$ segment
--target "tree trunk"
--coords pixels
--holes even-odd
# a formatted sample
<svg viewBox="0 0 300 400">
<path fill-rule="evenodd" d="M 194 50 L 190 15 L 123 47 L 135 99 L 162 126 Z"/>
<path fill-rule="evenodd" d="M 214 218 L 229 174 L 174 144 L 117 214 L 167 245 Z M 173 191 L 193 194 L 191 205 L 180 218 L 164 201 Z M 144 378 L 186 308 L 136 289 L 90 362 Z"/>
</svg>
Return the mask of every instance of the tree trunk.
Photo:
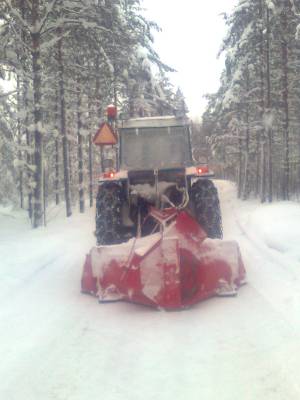
<svg viewBox="0 0 300 400">
<path fill-rule="evenodd" d="M 22 145 L 22 130 L 21 126 L 20 113 L 22 108 L 21 99 L 21 86 L 20 82 L 21 80 L 19 75 L 18 73 L 17 80 L 17 107 L 18 115 L 17 120 L 18 142 L 18 160 L 22 162 L 22 153 L 21 149 Z M 23 180 L 24 182 L 23 175 L 23 167 L 22 163 L 19 167 L 19 186 L 20 204 L 20 208 L 23 209 L 24 207 L 24 187 Z"/>
<path fill-rule="evenodd" d="M 28 197 L 28 215 L 32 223 L 33 214 L 32 197 L 32 188 L 31 184 L 32 176 L 32 172 L 29 167 L 33 162 L 31 154 L 29 150 L 32 146 L 31 139 L 31 135 L 28 129 L 29 124 L 28 111 L 29 106 L 28 103 L 28 87 L 29 89 L 28 77 L 25 75 L 28 73 L 27 69 L 26 61 L 26 57 L 22 57 L 23 77 L 23 94 L 22 92 L 23 100 L 23 105 L 25 113 L 24 126 L 24 132 L 26 140 L 27 152 L 26 150 L 27 177 L 27 181 L 28 187 L 27 185 Z M 25 1 L 21 0 L 20 5 L 20 11 L 23 19 L 26 20 L 26 10 Z M 24 29 L 22 29 L 21 36 L 23 44 L 27 42 L 26 37 L 26 33 Z"/>
<path fill-rule="evenodd" d="M 249 99 L 248 94 L 250 90 L 250 86 L 249 71 L 248 66 L 247 64 L 246 75 L 246 89 L 247 93 L 246 104 L 246 131 L 245 146 L 244 167 L 244 179 L 242 193 L 242 199 L 245 200 L 248 198 L 249 190 L 249 154 L 250 148 L 249 150 L 250 140 L 249 118 Z"/>
<path fill-rule="evenodd" d="M 81 93 L 80 86 L 78 83 L 77 88 L 77 128 L 78 150 L 78 171 L 79 193 L 79 207 L 80 213 L 84 213 L 85 209 L 84 194 L 84 189 L 83 184 L 84 186 L 83 173 L 83 151 L 82 136 L 81 132 L 82 128 L 81 113 Z"/>
<path fill-rule="evenodd" d="M 25 122 L 25 132 L 27 149 L 29 149 L 30 149 L 32 144 L 31 141 L 31 137 L 30 133 L 28 129 L 29 122 L 28 113 L 28 84 L 27 79 L 24 83 L 24 100 L 25 110 L 26 114 L 24 124 Z M 33 215 L 32 194 L 32 188 L 30 184 L 31 183 L 32 175 L 30 168 L 27 167 L 27 179 L 29 184 L 28 187 L 28 214 L 31 221 L 32 221 Z M 27 150 L 26 159 L 27 166 L 31 165 L 32 161 L 31 153 Z"/>
<path fill-rule="evenodd" d="M 59 181 L 59 141 L 57 137 L 55 140 L 55 201 L 56 205 L 59 205 L 60 203 L 60 197 L 59 192 L 60 188 Z"/>
<path fill-rule="evenodd" d="M 261 140 L 260 147 L 260 167 L 261 171 L 260 194 L 262 204 L 266 201 L 266 170 L 265 137 L 265 129 L 264 125 L 265 111 L 265 103 L 264 98 L 265 94 L 264 73 L 264 63 L 265 59 L 264 54 L 264 11 L 263 4 L 262 0 L 260 0 L 259 7 L 259 15 L 261 24 L 260 29 L 260 119 L 261 123 L 260 142 Z"/>
<path fill-rule="evenodd" d="M 43 173 L 43 194 L 44 192 L 43 201 L 43 221 L 45 227 L 47 225 L 46 210 L 47 206 L 48 190 L 48 181 L 45 167 L 44 166 Z"/>
<path fill-rule="evenodd" d="M 66 208 L 66 216 L 69 217 L 72 215 L 71 203 L 70 188 L 69 163 L 69 155 L 68 142 L 66 128 L 65 102 L 64 76 L 64 69 L 62 51 L 63 42 L 62 35 L 62 29 L 58 27 L 58 33 L 61 37 L 58 43 L 58 55 L 59 77 L 60 105 L 61 129 L 62 140 L 63 156 L 64 183 L 65 200 Z"/>
<path fill-rule="evenodd" d="M 243 162 L 242 151 L 242 139 L 240 129 L 241 128 L 237 127 L 238 143 L 238 198 L 241 198 L 242 194 L 242 190 L 243 184 L 242 180 L 243 176 L 241 175 L 243 175 L 242 170 L 243 172 L 243 165 L 242 167 Z M 237 123 L 239 124 L 240 122 L 238 119 Z"/>
<path fill-rule="evenodd" d="M 287 20 L 287 15 L 286 13 L 288 5 L 285 3 L 286 8 L 284 8 L 281 15 L 282 29 L 281 56 L 282 54 L 282 96 L 284 116 L 283 137 L 284 154 L 283 167 L 282 192 L 282 196 L 283 200 L 289 200 L 289 177 L 290 173 L 289 158 L 289 99 L 288 76 L 288 43 L 286 38 L 287 34 L 287 29 L 288 25 Z"/>
<path fill-rule="evenodd" d="M 100 120 L 101 112 L 101 104 L 100 85 L 100 75 L 101 73 L 100 68 L 100 64 L 99 55 L 97 55 L 96 58 L 96 63 L 95 67 L 96 73 L 95 92 L 95 103 L 96 115 Z"/>
<path fill-rule="evenodd" d="M 59 98 L 58 91 L 56 91 L 55 106 L 55 126 L 56 130 L 55 145 L 55 184 L 54 182 L 55 190 L 55 201 L 56 205 L 59 205 L 60 201 L 60 174 L 59 163 L 60 159 L 59 154 L 59 143 L 58 130 L 59 132 L 58 121 L 59 117 L 58 106 Z"/>
<path fill-rule="evenodd" d="M 92 133 L 90 133 L 88 137 L 88 159 L 89 179 L 89 201 L 90 207 L 93 207 L 93 154 Z M 91 99 L 91 95 L 89 90 L 88 101 L 88 106 L 89 124 L 88 128 L 91 129 L 92 125 L 90 122 L 92 121 Z"/>
<path fill-rule="evenodd" d="M 268 156 L 267 165 L 268 179 L 267 196 L 270 203 L 273 201 L 273 161 L 272 157 L 273 145 L 272 119 L 273 118 L 272 114 L 271 99 L 271 87 L 270 64 L 270 12 L 267 6 L 267 28 L 266 51 L 266 67 L 267 89 L 267 102 L 266 106 L 267 118 L 267 130 L 268 150 L 267 152 Z"/>
<path fill-rule="evenodd" d="M 42 118 L 41 101 L 42 97 L 41 74 L 40 40 L 40 33 L 38 30 L 39 17 L 38 13 L 39 7 L 39 0 L 32 0 L 32 19 L 33 33 L 31 33 L 32 45 L 32 62 L 33 84 L 33 106 L 34 110 L 33 112 L 35 128 L 34 131 L 34 140 L 35 144 L 34 159 L 35 170 L 34 175 L 35 182 L 34 193 L 33 223 L 33 227 L 36 228 L 43 224 L 43 140 L 41 132 Z"/>
</svg>

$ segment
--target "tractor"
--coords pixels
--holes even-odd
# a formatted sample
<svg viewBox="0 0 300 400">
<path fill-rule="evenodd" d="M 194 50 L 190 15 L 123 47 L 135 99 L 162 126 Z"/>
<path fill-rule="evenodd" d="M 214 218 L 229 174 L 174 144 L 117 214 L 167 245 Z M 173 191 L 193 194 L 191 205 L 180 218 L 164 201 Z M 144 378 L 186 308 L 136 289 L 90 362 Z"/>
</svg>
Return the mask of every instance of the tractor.
<svg viewBox="0 0 300 400">
<path fill-rule="evenodd" d="M 223 236 L 220 204 L 217 190 L 212 180 L 213 174 L 206 165 L 195 165 L 192 154 L 190 122 L 186 117 L 165 116 L 122 120 L 118 125 L 118 142 L 116 162 L 109 158 L 103 159 L 103 170 L 100 177 L 96 203 L 96 234 L 97 244 L 87 256 L 82 277 L 82 292 L 96 295 L 100 302 L 125 300 L 164 309 L 182 309 L 213 295 L 237 295 L 237 289 L 245 282 L 245 271 L 238 245 L 234 242 L 221 240 Z M 111 134 L 117 136 L 110 124 Z"/>
<path fill-rule="evenodd" d="M 99 185 L 96 210 L 96 235 L 98 245 L 109 245 L 121 243 L 130 238 L 138 235 L 143 237 L 155 232 L 155 221 L 149 219 L 144 223 L 150 206 L 160 209 L 164 209 L 171 206 L 188 211 L 202 227 L 209 238 L 222 238 L 222 226 L 220 206 L 217 189 L 211 179 L 213 175 L 206 165 L 193 166 L 190 125 L 186 118 L 166 117 L 156 118 L 141 118 L 122 121 L 118 130 L 120 140 L 118 165 L 120 166 L 118 172 L 111 168 L 112 160 L 105 160 L 105 164 L 108 168 L 99 179 Z"/>
</svg>

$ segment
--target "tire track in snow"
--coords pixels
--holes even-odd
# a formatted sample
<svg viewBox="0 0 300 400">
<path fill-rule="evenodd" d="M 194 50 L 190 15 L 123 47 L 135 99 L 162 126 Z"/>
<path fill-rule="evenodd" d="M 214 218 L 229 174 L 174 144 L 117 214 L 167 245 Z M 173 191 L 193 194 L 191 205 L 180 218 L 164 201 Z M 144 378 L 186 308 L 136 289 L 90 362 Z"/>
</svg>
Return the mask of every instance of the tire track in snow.
<svg viewBox="0 0 300 400">
<path fill-rule="evenodd" d="M 24 290 L 28 289 L 31 284 L 35 282 L 35 278 L 39 275 L 44 272 L 52 265 L 54 265 L 57 260 L 62 257 L 63 253 L 62 252 L 41 265 L 41 266 L 37 267 L 26 276 L 19 279 L 18 283 L 10 285 L 8 284 L 9 287 L 1 292 L 0 300 L 2 305 L 8 302 L 10 302 L 14 299 L 20 296 Z"/>
<path fill-rule="evenodd" d="M 56 255 L 56 256 L 45 263 L 38 267 L 34 270 L 26 277 L 22 279 L 22 282 L 25 283 L 30 283 L 32 280 L 34 278 L 49 267 L 51 265 L 55 263 L 58 259 L 62 257 L 63 253 L 58 254 L 60 255 Z"/>
</svg>

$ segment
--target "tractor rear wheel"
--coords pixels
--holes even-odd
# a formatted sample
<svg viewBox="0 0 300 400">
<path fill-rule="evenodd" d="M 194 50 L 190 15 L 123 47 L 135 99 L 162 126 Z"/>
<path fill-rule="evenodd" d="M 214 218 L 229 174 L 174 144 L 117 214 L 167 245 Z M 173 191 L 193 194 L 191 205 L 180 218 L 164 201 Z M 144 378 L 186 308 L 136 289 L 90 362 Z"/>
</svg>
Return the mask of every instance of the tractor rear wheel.
<svg viewBox="0 0 300 400">
<path fill-rule="evenodd" d="M 121 243 L 121 225 L 122 193 L 122 188 L 116 184 L 109 183 L 101 185 L 98 192 L 96 202 L 96 231 L 95 233 L 98 245 L 109 245 Z"/>
<path fill-rule="evenodd" d="M 217 190 L 213 182 L 207 179 L 200 179 L 192 185 L 191 193 L 194 205 L 196 219 L 207 234 L 208 237 L 213 239 L 216 238 L 222 239 L 223 236 L 221 212 L 219 199 Z"/>
</svg>

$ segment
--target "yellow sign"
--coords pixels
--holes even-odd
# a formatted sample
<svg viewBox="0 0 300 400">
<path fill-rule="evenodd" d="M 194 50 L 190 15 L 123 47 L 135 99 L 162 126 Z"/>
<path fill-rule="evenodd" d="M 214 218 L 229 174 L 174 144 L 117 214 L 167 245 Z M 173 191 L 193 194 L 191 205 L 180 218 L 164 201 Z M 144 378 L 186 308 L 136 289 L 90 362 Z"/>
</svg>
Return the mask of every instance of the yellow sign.
<svg viewBox="0 0 300 400">
<path fill-rule="evenodd" d="M 117 136 L 112 127 L 112 126 L 105 122 L 100 127 L 98 131 L 94 137 L 93 142 L 96 145 L 102 146 L 107 145 L 116 145 L 118 141 Z"/>
</svg>

